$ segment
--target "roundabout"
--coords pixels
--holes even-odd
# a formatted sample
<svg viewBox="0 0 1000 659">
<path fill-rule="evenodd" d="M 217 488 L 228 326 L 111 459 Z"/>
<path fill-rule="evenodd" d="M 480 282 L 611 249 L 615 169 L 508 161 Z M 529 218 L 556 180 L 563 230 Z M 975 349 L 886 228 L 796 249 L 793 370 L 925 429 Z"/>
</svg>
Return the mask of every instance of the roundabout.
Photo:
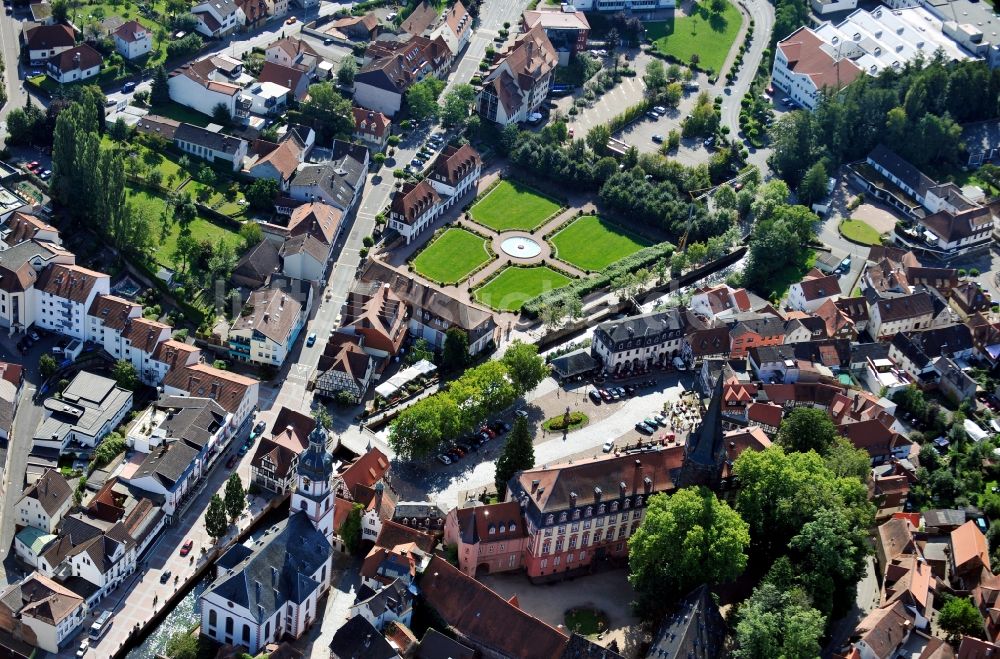
<svg viewBox="0 0 1000 659">
<path fill-rule="evenodd" d="M 531 238 L 524 236 L 515 236 L 504 239 L 501 243 L 500 246 L 501 251 L 511 257 L 521 259 L 533 259 L 541 254 L 542 249 L 538 242 Z"/>
</svg>

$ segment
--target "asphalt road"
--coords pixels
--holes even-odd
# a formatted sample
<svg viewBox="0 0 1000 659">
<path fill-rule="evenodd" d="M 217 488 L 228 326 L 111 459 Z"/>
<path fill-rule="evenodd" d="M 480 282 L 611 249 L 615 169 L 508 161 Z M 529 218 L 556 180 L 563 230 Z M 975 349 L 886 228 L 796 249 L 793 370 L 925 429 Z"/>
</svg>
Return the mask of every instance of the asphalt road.
<svg viewBox="0 0 1000 659">
<path fill-rule="evenodd" d="M 479 64 L 485 55 L 487 46 L 493 43 L 504 23 L 509 22 L 513 29 L 520 21 L 521 15 L 529 3 L 527 0 L 486 0 L 480 9 L 479 24 L 458 64 L 454 69 L 447 83 L 445 93 L 456 84 L 468 83 L 479 70 Z"/>
<path fill-rule="evenodd" d="M 4 77 L 8 100 L 0 110 L 0 132 L 6 134 L 6 117 L 12 109 L 25 106 L 28 98 L 28 93 L 23 85 L 24 70 L 20 67 L 19 56 L 20 52 L 19 37 L 21 26 L 21 18 L 28 14 L 24 8 L 18 8 L 13 15 L 0 14 L 0 54 L 5 68 Z M 42 107 L 47 107 L 47 101 L 32 94 L 32 101 Z"/>
</svg>

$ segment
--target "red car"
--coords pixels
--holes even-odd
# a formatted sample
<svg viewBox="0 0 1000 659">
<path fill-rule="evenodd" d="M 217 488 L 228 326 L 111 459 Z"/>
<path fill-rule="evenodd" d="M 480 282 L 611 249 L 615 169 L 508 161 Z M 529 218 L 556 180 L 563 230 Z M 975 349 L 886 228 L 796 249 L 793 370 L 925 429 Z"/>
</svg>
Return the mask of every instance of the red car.
<svg viewBox="0 0 1000 659">
<path fill-rule="evenodd" d="M 193 540 L 189 539 L 182 546 L 180 552 L 180 556 L 186 556 L 190 553 L 193 548 Z"/>
<path fill-rule="evenodd" d="M 226 467 L 232 469 L 237 463 L 238 459 L 238 455 L 234 454 L 229 457 L 226 463 Z"/>
</svg>

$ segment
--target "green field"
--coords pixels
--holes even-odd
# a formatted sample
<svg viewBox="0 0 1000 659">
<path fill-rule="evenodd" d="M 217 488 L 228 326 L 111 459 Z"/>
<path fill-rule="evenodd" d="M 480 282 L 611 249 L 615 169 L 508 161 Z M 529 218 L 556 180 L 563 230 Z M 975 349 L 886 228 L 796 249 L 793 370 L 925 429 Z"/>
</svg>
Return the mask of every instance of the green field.
<svg viewBox="0 0 1000 659">
<path fill-rule="evenodd" d="M 518 230 L 533 231 L 560 208 L 560 204 L 518 183 L 504 180 L 471 208 L 470 215 L 477 222 L 497 231 Z"/>
<path fill-rule="evenodd" d="M 873 227 L 861 220 L 849 219 L 841 222 L 838 228 L 841 234 L 846 238 L 854 242 L 869 245 L 877 245 L 881 244 L 880 235 Z"/>
<path fill-rule="evenodd" d="M 597 216 L 581 216 L 549 239 L 555 248 L 557 257 L 585 271 L 598 271 L 619 260 L 638 251 L 651 243 Z"/>
<path fill-rule="evenodd" d="M 546 266 L 530 267 L 511 267 L 506 268 L 480 288 L 475 291 L 475 298 L 487 306 L 503 311 L 518 311 L 524 302 L 546 291 L 559 288 L 571 282 L 570 278 Z"/>
<path fill-rule="evenodd" d="M 483 264 L 492 259 L 487 249 L 485 239 L 461 228 L 449 228 L 425 248 L 413 261 L 413 268 L 423 276 L 435 282 L 450 284 L 462 281 Z"/>
<path fill-rule="evenodd" d="M 741 15 L 734 5 L 727 2 L 726 9 L 720 14 L 713 14 L 707 7 L 696 5 L 692 16 L 680 16 L 664 21 L 645 22 L 646 33 L 658 52 L 675 58 L 684 63 L 690 63 L 692 54 L 698 54 L 698 66 L 703 69 L 711 69 L 715 74 L 719 74 L 741 26 Z"/>
<path fill-rule="evenodd" d="M 167 234 L 162 243 L 159 243 L 161 232 L 160 218 L 167 203 L 165 199 L 147 191 L 127 188 L 128 200 L 138 208 L 143 210 L 152 224 L 152 232 L 155 240 L 158 244 L 154 257 L 157 264 L 170 268 L 175 268 L 174 254 L 177 240 L 180 233 L 180 225 L 176 222 L 171 223 Z M 237 233 L 230 229 L 213 223 L 198 216 L 190 225 L 192 236 L 198 240 L 208 240 L 214 244 L 221 238 L 225 239 L 230 246 L 239 250 L 240 239 Z"/>
</svg>

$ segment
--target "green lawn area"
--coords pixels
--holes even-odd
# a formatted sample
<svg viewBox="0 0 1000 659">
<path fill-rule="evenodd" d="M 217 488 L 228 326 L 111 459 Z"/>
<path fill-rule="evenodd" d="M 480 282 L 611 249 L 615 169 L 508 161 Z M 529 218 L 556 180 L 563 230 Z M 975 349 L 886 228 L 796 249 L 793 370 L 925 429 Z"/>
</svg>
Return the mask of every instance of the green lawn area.
<svg viewBox="0 0 1000 659">
<path fill-rule="evenodd" d="M 449 228 L 420 252 L 413 262 L 414 269 L 423 276 L 433 281 L 448 284 L 460 282 L 480 266 L 492 259 L 487 249 L 485 239 L 461 228 Z"/>
<path fill-rule="evenodd" d="M 627 231 L 622 228 L 599 217 L 590 215 L 578 218 L 549 239 L 557 251 L 558 258 L 587 271 L 598 271 L 619 260 L 651 244 L 644 239 Z"/>
<path fill-rule="evenodd" d="M 803 275 L 807 272 L 814 266 L 816 259 L 816 255 L 814 251 L 810 251 L 809 255 L 806 260 L 805 264 L 800 267 L 793 264 L 787 266 L 775 274 L 770 283 L 770 290 L 766 291 L 756 291 L 768 300 L 781 300 L 786 295 L 791 284 L 801 281 Z"/>
<path fill-rule="evenodd" d="M 511 267 L 506 268 L 475 291 L 475 298 L 490 307 L 503 311 L 517 311 L 528 300 L 546 291 L 557 289 L 569 283 L 570 278 L 546 266 L 530 267 Z"/>
<path fill-rule="evenodd" d="M 165 199 L 145 190 L 128 188 L 127 192 L 129 200 L 138 207 L 144 209 L 150 221 L 154 223 L 152 230 L 155 240 L 159 241 L 160 233 L 160 227 L 159 220 L 167 203 Z M 192 236 L 199 240 L 206 239 L 214 243 L 223 237 L 233 248 L 238 248 L 240 239 L 237 233 L 228 228 L 215 224 L 204 218 L 198 217 L 190 225 Z M 173 222 L 170 227 L 170 231 L 163 242 L 158 245 L 154 258 L 158 264 L 171 268 L 175 267 L 173 255 L 180 230 L 179 223 Z"/>
<path fill-rule="evenodd" d="M 213 120 L 208 116 L 175 102 L 170 102 L 169 104 L 153 106 L 150 111 L 151 114 L 163 116 L 181 122 L 192 124 L 201 127 L 205 127 Z"/>
<path fill-rule="evenodd" d="M 472 218 L 481 224 L 497 231 L 518 230 L 531 231 L 539 226 L 562 206 L 559 203 L 519 183 L 504 180 L 471 208 L 470 213 Z"/>
<path fill-rule="evenodd" d="M 988 196 L 995 196 L 1000 194 L 1000 190 L 994 187 L 987 182 L 976 175 L 976 170 L 963 171 L 958 170 L 951 173 L 951 177 L 957 185 L 961 186 L 972 185 L 982 188 Z"/>
<path fill-rule="evenodd" d="M 565 617 L 565 624 L 566 628 L 585 636 L 595 635 L 607 629 L 608 622 L 606 616 L 602 613 L 593 609 L 585 608 L 567 610 Z"/>
<path fill-rule="evenodd" d="M 846 238 L 855 242 L 868 245 L 876 245 L 881 244 L 880 235 L 873 227 L 861 220 L 849 219 L 841 222 L 838 228 L 841 234 Z"/>
<path fill-rule="evenodd" d="M 228 216 L 235 216 L 243 212 L 247 206 L 238 203 L 244 196 L 242 191 L 238 191 L 234 200 L 228 200 L 225 195 L 227 190 L 231 184 L 231 181 L 219 181 L 210 186 L 194 180 L 189 181 L 179 189 L 191 195 L 195 200 L 201 200 L 198 196 L 199 191 L 209 189 L 211 193 L 203 203 L 214 210 Z"/>
<path fill-rule="evenodd" d="M 660 53 L 674 57 L 685 63 L 690 62 L 692 54 L 698 54 L 700 68 L 713 70 L 718 75 L 741 26 L 741 17 L 734 4 L 728 3 L 722 14 L 712 14 L 707 6 L 697 5 L 693 16 L 680 16 L 669 20 L 649 22 L 645 23 L 646 34 Z"/>
</svg>

